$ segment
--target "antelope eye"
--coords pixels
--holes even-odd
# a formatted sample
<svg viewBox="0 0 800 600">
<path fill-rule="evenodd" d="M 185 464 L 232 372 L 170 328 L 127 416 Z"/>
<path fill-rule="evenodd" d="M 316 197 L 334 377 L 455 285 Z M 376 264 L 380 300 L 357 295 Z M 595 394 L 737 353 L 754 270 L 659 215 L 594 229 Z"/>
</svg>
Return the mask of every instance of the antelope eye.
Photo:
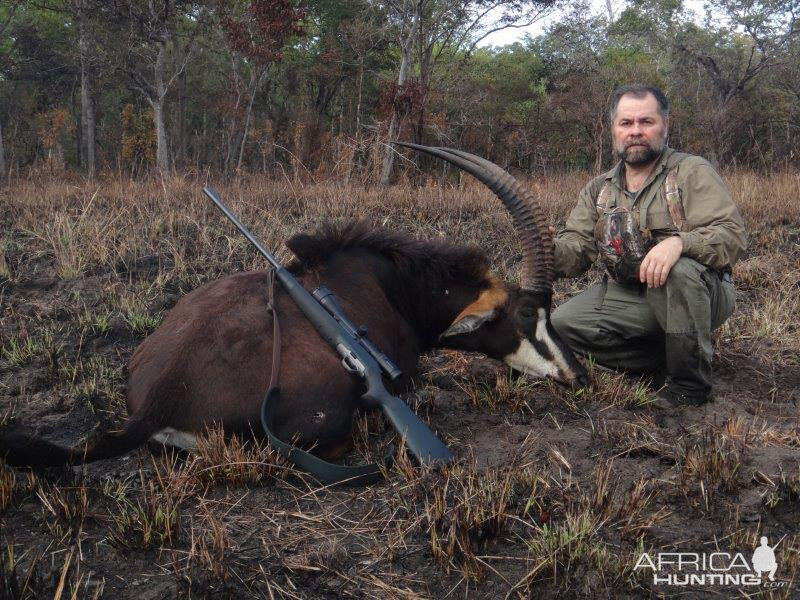
<svg viewBox="0 0 800 600">
<path fill-rule="evenodd" d="M 523 306 L 518 310 L 518 314 L 519 318 L 526 321 L 534 318 L 535 311 L 532 307 Z"/>
</svg>

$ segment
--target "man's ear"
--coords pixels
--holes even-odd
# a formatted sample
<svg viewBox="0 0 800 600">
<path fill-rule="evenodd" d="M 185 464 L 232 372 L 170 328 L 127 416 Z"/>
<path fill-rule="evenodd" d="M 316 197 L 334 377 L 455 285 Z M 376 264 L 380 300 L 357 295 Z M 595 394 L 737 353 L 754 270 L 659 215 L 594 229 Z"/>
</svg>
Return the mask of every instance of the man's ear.
<svg viewBox="0 0 800 600">
<path fill-rule="evenodd" d="M 497 279 L 492 279 L 492 285 L 480 293 L 477 299 L 462 310 L 445 332 L 441 334 L 440 339 L 452 336 L 473 332 L 487 322 L 491 321 L 498 316 L 500 307 L 504 306 L 508 300 L 508 295 L 501 283 Z"/>
</svg>

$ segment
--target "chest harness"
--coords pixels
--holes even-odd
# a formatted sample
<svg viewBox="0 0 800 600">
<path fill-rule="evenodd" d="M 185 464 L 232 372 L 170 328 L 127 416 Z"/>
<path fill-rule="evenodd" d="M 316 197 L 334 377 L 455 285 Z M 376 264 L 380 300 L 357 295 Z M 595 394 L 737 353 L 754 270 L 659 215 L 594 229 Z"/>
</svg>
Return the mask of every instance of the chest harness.
<svg viewBox="0 0 800 600">
<path fill-rule="evenodd" d="M 596 206 L 599 216 L 594 231 L 594 235 L 600 255 L 608 275 L 618 283 L 630 285 L 639 283 L 639 269 L 642 261 L 647 253 L 656 243 L 649 229 L 641 230 L 638 205 L 643 195 L 637 197 L 630 209 L 623 206 L 611 206 L 614 193 L 612 184 L 606 180 L 597 197 Z M 684 231 L 686 218 L 680 192 L 677 183 L 677 163 L 668 169 L 666 175 L 662 180 L 671 224 L 679 231 Z"/>
</svg>

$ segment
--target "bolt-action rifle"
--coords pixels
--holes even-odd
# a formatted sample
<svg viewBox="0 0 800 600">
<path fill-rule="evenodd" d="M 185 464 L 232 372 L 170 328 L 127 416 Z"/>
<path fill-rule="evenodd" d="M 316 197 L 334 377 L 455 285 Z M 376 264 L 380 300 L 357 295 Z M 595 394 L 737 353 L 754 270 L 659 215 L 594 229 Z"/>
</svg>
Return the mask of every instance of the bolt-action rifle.
<svg viewBox="0 0 800 600">
<path fill-rule="evenodd" d="M 417 460 L 424 465 L 448 463 L 453 459 L 452 453 L 403 401 L 386 390 L 383 380 L 384 373 L 391 381 L 403 375 L 396 365 L 370 342 L 363 327 L 355 327 L 344 314 L 331 291 L 322 286 L 310 294 L 295 277 L 281 265 L 239 221 L 223 203 L 212 189 L 204 186 L 203 191 L 233 224 L 271 264 L 275 277 L 322 337 L 340 354 L 344 369 L 365 381 L 366 391 L 361 398 L 363 408 L 381 408 Z M 352 467 L 332 464 L 278 439 L 271 432 L 272 411 L 267 396 L 262 409 L 262 423 L 271 443 L 297 465 L 314 474 L 325 483 L 336 483 L 346 479 L 348 483 L 365 483 L 376 480 L 379 469 L 377 465 L 366 465 L 362 467 Z"/>
</svg>

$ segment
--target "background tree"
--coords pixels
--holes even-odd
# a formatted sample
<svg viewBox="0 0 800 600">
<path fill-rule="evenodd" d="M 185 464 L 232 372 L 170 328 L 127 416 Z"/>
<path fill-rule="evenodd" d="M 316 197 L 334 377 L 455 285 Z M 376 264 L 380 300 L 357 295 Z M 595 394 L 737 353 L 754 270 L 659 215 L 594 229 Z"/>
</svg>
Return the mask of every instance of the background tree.
<svg viewBox="0 0 800 600">
<path fill-rule="evenodd" d="M 94 103 L 92 91 L 92 75 L 93 67 L 91 59 L 92 55 L 92 43 L 91 6 L 88 0 L 73 0 L 72 7 L 78 23 L 79 53 L 81 80 L 81 111 L 82 157 L 89 179 L 94 179 L 96 170 L 95 145 L 95 137 L 96 129 Z"/>
<path fill-rule="evenodd" d="M 765 170 L 796 168 L 800 154 L 800 84 L 797 0 L 712 0 L 708 15 L 694 15 L 678 0 L 612 0 L 599 8 L 588 2 L 564 7 L 546 1 L 498 0 L 63 0 L 7 0 L 0 4 L 0 170 L 5 180 L 63 156 L 64 167 L 88 174 L 127 170 L 132 173 L 211 170 L 228 173 L 293 170 L 293 177 L 358 177 L 362 182 L 390 183 L 395 169 L 394 153 L 385 141 L 398 138 L 463 147 L 521 172 L 578 168 L 598 170 L 612 162 L 605 111 L 610 91 L 621 82 L 644 81 L 663 86 L 672 102 L 670 143 L 683 150 L 699 153 L 723 166 L 747 166 Z M 545 14 L 555 15 L 541 34 L 501 48 L 483 47 L 479 41 L 494 28 L 519 26 Z M 65 116 L 57 137 L 42 137 L 42 124 L 55 115 Z M 438 162 L 417 162 L 422 171 L 444 172 Z"/>
<path fill-rule="evenodd" d="M 63 13 L 55 12 L 31 3 L 13 3 L 0 6 L 4 13 L 0 25 L 0 96 L 3 100 L 0 115 L 0 124 L 5 119 L 4 140 L 9 139 L 8 161 L 16 165 L 32 163 L 38 157 L 46 158 L 51 149 L 44 148 L 38 135 L 38 129 L 45 114 L 60 108 L 71 109 L 76 88 L 77 72 L 73 58 L 73 31 L 70 23 Z M 72 164 L 77 162 L 74 148 L 65 148 L 67 161 Z"/>
<path fill-rule="evenodd" d="M 9 68 L 11 50 L 12 46 L 9 39 L 5 34 L 11 25 L 15 15 L 20 6 L 20 2 L 10 2 L 0 7 L 0 41 L 6 42 L 0 46 L 0 68 Z M 5 151 L 3 139 L 3 121 L 6 115 L 0 114 L 0 181 L 6 176 L 6 168 Z M 3 97 L 3 106 L 7 105 L 8 100 Z"/>
<path fill-rule="evenodd" d="M 385 3 L 390 11 L 400 54 L 399 67 L 395 86 L 390 89 L 388 96 L 392 109 L 387 132 L 387 141 L 396 140 L 401 120 L 410 106 L 416 104 L 417 122 L 415 140 L 421 141 L 426 98 L 434 65 L 445 53 L 469 55 L 478 42 L 490 34 L 504 29 L 529 25 L 544 17 L 556 5 L 555 0 L 391 0 Z M 385 186 L 390 182 L 396 149 L 387 143 L 385 149 L 381 172 L 380 183 Z M 412 54 L 416 43 L 418 75 L 415 81 L 411 81 Z"/>
<path fill-rule="evenodd" d="M 794 0 L 788 2 L 725 0 L 715 0 L 709 4 L 710 11 L 704 28 L 689 22 L 678 32 L 674 41 L 678 62 L 687 66 L 692 62 L 702 68 L 708 96 L 701 101 L 710 111 L 695 114 L 706 127 L 712 142 L 706 151 L 714 162 L 723 163 L 734 159 L 735 149 L 745 143 L 746 133 L 753 123 L 749 117 L 754 114 L 752 102 L 757 95 L 757 79 L 787 61 L 790 44 L 800 31 L 795 13 L 800 5 Z"/>
<path fill-rule="evenodd" d="M 241 169 L 256 96 L 260 90 L 270 65 L 283 60 L 283 50 L 289 38 L 303 34 L 301 23 L 305 12 L 286 0 L 252 0 L 242 4 L 222 2 L 220 21 L 232 52 L 232 68 L 233 82 L 236 98 L 232 111 L 225 163 L 226 170 L 231 172 L 235 160 L 236 171 Z"/>
<path fill-rule="evenodd" d="M 157 146 L 156 153 L 156 167 L 161 174 L 165 174 L 171 169 L 165 117 L 165 107 L 168 92 L 183 72 L 195 49 L 195 37 L 201 33 L 203 25 L 208 21 L 205 6 L 185 0 L 116 0 L 111 3 L 100 2 L 94 6 L 103 17 L 105 58 L 111 62 L 126 76 L 128 83 L 142 95 L 152 109 Z"/>
</svg>

